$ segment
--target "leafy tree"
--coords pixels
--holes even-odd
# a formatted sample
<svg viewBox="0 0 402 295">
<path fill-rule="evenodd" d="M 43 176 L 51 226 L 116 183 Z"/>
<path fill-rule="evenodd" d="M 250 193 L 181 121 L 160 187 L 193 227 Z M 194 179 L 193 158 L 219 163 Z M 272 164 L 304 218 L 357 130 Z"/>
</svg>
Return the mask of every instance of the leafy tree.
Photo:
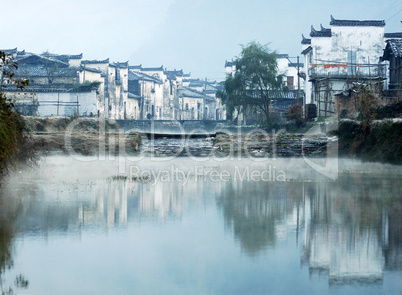
<svg viewBox="0 0 402 295">
<path fill-rule="evenodd" d="M 246 46 L 242 46 L 242 50 L 239 57 L 235 59 L 234 63 L 236 68 L 234 74 L 228 75 L 224 83 L 224 90 L 218 91 L 217 96 L 221 98 L 228 108 L 229 113 L 237 112 L 245 114 L 250 110 L 262 114 L 264 123 L 269 123 L 272 119 L 272 108 L 273 104 L 277 99 L 282 97 L 287 88 L 283 86 L 283 75 L 278 74 L 278 67 L 275 51 L 270 51 L 268 47 L 255 42 L 251 42 Z"/>
<path fill-rule="evenodd" d="M 18 152 L 24 140 L 23 136 L 24 124 L 21 115 L 15 110 L 13 101 L 7 97 L 1 90 L 6 86 L 2 84 L 7 80 L 15 84 L 17 88 L 22 89 L 29 83 L 28 80 L 23 80 L 15 79 L 14 72 L 18 67 L 12 56 L 0 51 L 0 73 L 1 77 L 0 94 L 0 176 L 3 173 L 10 161 L 14 159 Z"/>
</svg>

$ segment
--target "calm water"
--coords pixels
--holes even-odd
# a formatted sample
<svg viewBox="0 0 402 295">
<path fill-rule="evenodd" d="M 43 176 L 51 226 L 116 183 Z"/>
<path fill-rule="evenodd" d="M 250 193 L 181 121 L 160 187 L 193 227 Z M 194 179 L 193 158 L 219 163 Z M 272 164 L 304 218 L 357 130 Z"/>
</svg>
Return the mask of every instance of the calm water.
<svg viewBox="0 0 402 295">
<path fill-rule="evenodd" d="M 131 163 L 108 160 L 84 162 L 67 157 L 53 156 L 43 159 L 38 168 L 19 171 L 8 179 L 0 198 L 0 254 L 2 291 L 11 289 L 18 294 L 332 294 L 402 294 L 402 202 L 400 184 L 402 177 L 402 168 L 393 166 L 346 161 L 340 161 L 338 181 L 333 182 L 319 176 L 301 159 L 282 159 L 259 162 L 229 160 L 200 162 L 189 159 L 176 159 L 169 161 L 146 159 Z"/>
</svg>

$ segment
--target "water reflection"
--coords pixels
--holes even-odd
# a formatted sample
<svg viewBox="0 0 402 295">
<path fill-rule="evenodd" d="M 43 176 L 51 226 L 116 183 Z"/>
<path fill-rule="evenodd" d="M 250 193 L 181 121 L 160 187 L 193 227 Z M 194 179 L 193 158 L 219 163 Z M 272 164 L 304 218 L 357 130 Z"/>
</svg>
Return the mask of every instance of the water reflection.
<svg viewBox="0 0 402 295">
<path fill-rule="evenodd" d="M 293 217 L 298 215 L 300 207 L 296 205 L 302 200 L 302 184 L 290 183 L 263 183 L 244 182 L 238 183 L 230 184 L 223 190 L 218 198 L 217 204 L 223 211 L 225 222 L 225 226 L 232 230 L 236 239 L 240 241 L 242 247 L 245 252 L 251 255 L 255 255 L 264 249 L 269 246 L 274 246 L 277 239 L 286 237 L 288 231 L 299 221 Z"/>
<path fill-rule="evenodd" d="M 247 253 L 254 256 L 264 251 L 268 247 L 273 247 L 278 240 L 292 233 L 297 239 L 302 238 L 302 249 L 301 262 L 308 267 L 310 275 L 328 275 L 330 283 L 363 282 L 382 282 L 384 268 L 390 270 L 402 270 L 402 250 L 402 219 L 401 200 L 398 188 L 394 186 L 392 179 L 370 178 L 358 174 L 340 178 L 337 183 L 242 183 L 228 185 L 220 194 L 217 204 L 223 211 L 226 226 L 232 230 L 236 240 L 240 241 L 242 249 Z"/>
<path fill-rule="evenodd" d="M 15 279 L 14 283 L 3 279 L 3 275 L 6 271 L 11 269 L 14 265 L 13 254 L 14 256 L 14 249 L 13 245 L 15 237 L 15 222 L 17 217 L 21 211 L 21 205 L 18 198 L 12 198 L 11 192 L 7 191 L 0 192 L 0 288 L 1 294 L 14 294 L 14 287 L 21 288 L 28 288 L 29 282 L 21 273 Z"/>
<path fill-rule="evenodd" d="M 308 271 L 311 278 L 317 275 L 328 277 L 329 284 L 343 284 L 353 282 L 383 283 L 384 271 L 402 271 L 402 201 L 394 177 L 375 174 L 350 173 L 341 175 L 337 182 L 330 183 L 296 182 L 263 182 L 241 181 L 215 182 L 201 179 L 193 179 L 185 184 L 175 181 L 152 183 L 110 178 L 85 181 L 48 182 L 44 181 L 18 182 L 11 185 L 8 194 L 18 196 L 0 199 L 0 255 L 1 271 L 12 265 L 12 244 L 15 236 L 35 236 L 74 235 L 93 230 L 136 227 L 139 223 L 156 224 L 168 222 L 178 225 L 194 212 L 201 212 L 207 208 L 213 211 L 215 223 L 211 226 L 224 228 L 246 256 L 252 259 L 258 259 L 289 242 L 295 242 L 289 251 L 300 251 L 299 259 L 303 270 Z M 179 245 L 185 241 L 178 240 Z"/>
</svg>

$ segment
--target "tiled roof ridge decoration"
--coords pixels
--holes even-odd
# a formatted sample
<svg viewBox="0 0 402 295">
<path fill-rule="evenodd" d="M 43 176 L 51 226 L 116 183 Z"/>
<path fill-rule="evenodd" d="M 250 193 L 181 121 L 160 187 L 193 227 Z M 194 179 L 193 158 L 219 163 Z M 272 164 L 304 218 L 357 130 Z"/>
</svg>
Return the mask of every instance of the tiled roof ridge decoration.
<svg viewBox="0 0 402 295">
<path fill-rule="evenodd" d="M 331 14 L 331 18 L 330 25 L 337 26 L 371 26 L 384 27 L 385 25 L 385 21 L 383 20 L 361 20 L 363 21 L 357 20 L 341 20 L 335 19 Z"/>
<path fill-rule="evenodd" d="M 65 54 L 55 54 L 47 52 L 44 53 L 40 55 L 50 58 L 63 59 L 82 59 L 83 55 L 83 53 L 73 55 Z"/>
<path fill-rule="evenodd" d="M 113 65 L 117 67 L 128 67 L 128 65 L 129 61 L 125 61 L 127 62 L 114 62 Z"/>
<path fill-rule="evenodd" d="M 0 51 L 2 51 L 6 54 L 16 54 L 18 52 L 17 47 L 16 48 L 10 49 L 0 49 Z"/>
<path fill-rule="evenodd" d="M 84 60 L 80 63 L 87 64 L 100 64 L 109 63 L 109 58 L 108 58 L 104 60 Z"/>
<path fill-rule="evenodd" d="M 167 74 L 171 74 L 179 76 L 183 76 L 184 74 L 183 75 L 183 71 L 182 69 L 180 70 L 173 69 L 175 70 L 165 70 L 166 75 Z"/>
<path fill-rule="evenodd" d="M 320 27 L 321 31 L 331 31 L 331 29 L 329 28 L 322 27 L 324 26 L 321 24 L 320 23 Z"/>
<path fill-rule="evenodd" d="M 301 44 L 307 44 L 305 45 L 311 44 L 311 39 L 307 38 L 306 39 L 302 33 L 302 39 Z"/>
<path fill-rule="evenodd" d="M 310 36 L 313 37 L 330 37 L 332 36 L 331 29 L 326 29 L 318 31 L 314 29 L 313 25 L 311 25 L 311 29 Z M 322 25 L 321 27 L 323 28 Z"/>
<path fill-rule="evenodd" d="M 162 71 L 164 70 L 163 65 L 161 67 L 151 68 L 142 68 L 142 71 Z"/>
<path fill-rule="evenodd" d="M 225 61 L 225 67 L 231 67 L 235 65 L 234 61 L 233 60 L 231 61 Z"/>
<path fill-rule="evenodd" d="M 384 33 L 384 37 L 387 38 L 402 38 L 402 32 L 395 32 L 391 33 Z"/>
<path fill-rule="evenodd" d="M 392 53 L 395 57 L 402 57 L 402 40 L 400 39 L 390 39 L 392 40 L 387 40 L 387 45 L 385 50 L 387 50 L 389 48 L 391 49 Z"/>
</svg>

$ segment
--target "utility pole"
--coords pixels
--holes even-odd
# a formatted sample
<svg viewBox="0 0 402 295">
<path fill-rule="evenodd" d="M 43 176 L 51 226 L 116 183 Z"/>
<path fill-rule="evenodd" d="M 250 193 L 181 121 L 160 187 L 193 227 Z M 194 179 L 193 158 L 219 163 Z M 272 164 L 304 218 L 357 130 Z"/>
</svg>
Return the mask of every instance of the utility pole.
<svg viewBox="0 0 402 295">
<path fill-rule="evenodd" d="M 297 69 L 298 82 L 297 93 L 297 99 L 299 102 L 300 98 L 300 65 L 299 56 L 297 56 L 297 63 L 296 68 L 289 58 L 287 58 L 290 63 L 293 67 Z M 303 118 L 305 115 L 305 98 L 303 94 L 303 99 L 302 106 Z"/>
</svg>

